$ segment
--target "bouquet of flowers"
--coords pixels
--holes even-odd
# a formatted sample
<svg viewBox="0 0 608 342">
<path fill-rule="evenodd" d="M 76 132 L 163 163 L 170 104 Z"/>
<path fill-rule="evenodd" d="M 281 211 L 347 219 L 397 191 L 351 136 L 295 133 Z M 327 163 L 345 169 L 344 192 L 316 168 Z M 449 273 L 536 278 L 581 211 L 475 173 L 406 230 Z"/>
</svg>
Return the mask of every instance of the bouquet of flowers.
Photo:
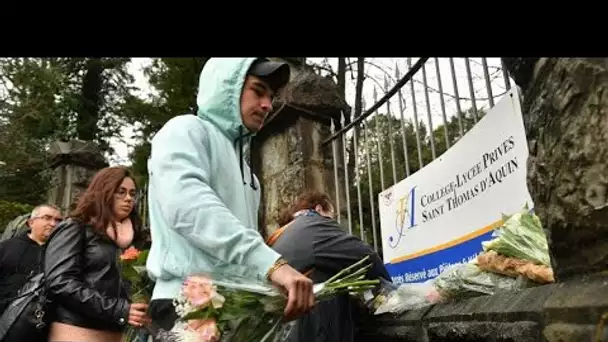
<svg viewBox="0 0 608 342">
<path fill-rule="evenodd" d="M 150 287 L 150 280 L 147 275 L 146 270 L 146 262 L 149 250 L 139 250 L 134 247 L 129 247 L 119 256 L 119 263 L 121 267 L 121 274 L 124 280 L 128 281 L 130 285 L 132 302 L 149 302 L 151 295 L 149 287 Z"/>
<path fill-rule="evenodd" d="M 118 261 L 120 266 L 122 279 L 129 283 L 130 295 L 131 302 L 147 303 L 150 301 L 151 295 L 151 282 L 146 273 L 146 262 L 149 250 L 139 250 L 134 247 L 128 247 L 119 257 Z M 129 326 L 124 337 L 123 341 L 131 341 L 135 340 L 138 331 L 133 327 Z"/>
<path fill-rule="evenodd" d="M 269 286 L 255 289 L 244 286 L 225 286 L 213 281 L 210 277 L 202 275 L 194 275 L 187 278 L 178 297 L 174 301 L 176 312 L 180 318 L 176 323 L 171 331 L 158 333 L 156 338 L 165 342 L 239 342 L 243 341 L 254 342 L 274 341 L 281 332 L 283 312 L 286 305 L 286 297 L 273 287 Z M 341 294 L 360 294 L 375 287 L 379 284 L 379 280 L 368 280 L 364 278 L 371 265 L 363 266 L 369 257 L 367 257 L 340 272 L 326 282 L 314 285 L 313 291 L 317 300 L 322 301 Z"/>
</svg>

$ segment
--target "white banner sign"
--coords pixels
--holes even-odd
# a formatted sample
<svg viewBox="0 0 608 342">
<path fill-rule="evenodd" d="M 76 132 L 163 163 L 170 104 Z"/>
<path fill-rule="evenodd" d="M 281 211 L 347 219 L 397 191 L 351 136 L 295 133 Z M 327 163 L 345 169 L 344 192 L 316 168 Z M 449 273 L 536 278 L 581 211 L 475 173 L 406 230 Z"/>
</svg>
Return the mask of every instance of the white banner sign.
<svg viewBox="0 0 608 342">
<path fill-rule="evenodd" d="M 526 203 L 531 209 L 533 205 L 526 183 L 528 150 L 518 93 L 514 86 L 466 135 L 440 157 L 414 174 L 379 194 L 379 204 L 384 262 L 395 283 L 423 282 L 435 277 L 449 265 L 471 261 L 482 249 L 481 241 L 492 240 L 492 231 L 502 223 L 502 214 L 511 214 L 522 210 Z"/>
</svg>

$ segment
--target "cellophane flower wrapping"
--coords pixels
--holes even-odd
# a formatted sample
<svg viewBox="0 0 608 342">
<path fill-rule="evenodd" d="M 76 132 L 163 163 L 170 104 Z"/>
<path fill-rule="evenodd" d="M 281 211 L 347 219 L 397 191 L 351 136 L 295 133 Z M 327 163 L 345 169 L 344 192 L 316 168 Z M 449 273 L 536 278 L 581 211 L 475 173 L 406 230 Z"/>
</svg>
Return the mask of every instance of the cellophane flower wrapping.
<svg viewBox="0 0 608 342">
<path fill-rule="evenodd" d="M 217 277 L 209 274 L 191 276 L 186 279 L 178 296 L 174 301 L 176 312 L 179 317 L 171 331 L 158 331 L 154 334 L 156 339 L 165 342 L 276 342 L 283 341 L 290 324 L 283 321 L 283 315 L 287 300 L 286 296 L 270 284 L 248 279 L 232 277 L 228 280 L 225 276 Z M 378 286 L 379 280 L 366 280 L 365 275 L 371 265 L 363 266 L 368 257 L 347 268 L 326 282 L 315 285 L 313 289 L 317 300 L 325 300 L 344 293 L 358 294 Z"/>
</svg>

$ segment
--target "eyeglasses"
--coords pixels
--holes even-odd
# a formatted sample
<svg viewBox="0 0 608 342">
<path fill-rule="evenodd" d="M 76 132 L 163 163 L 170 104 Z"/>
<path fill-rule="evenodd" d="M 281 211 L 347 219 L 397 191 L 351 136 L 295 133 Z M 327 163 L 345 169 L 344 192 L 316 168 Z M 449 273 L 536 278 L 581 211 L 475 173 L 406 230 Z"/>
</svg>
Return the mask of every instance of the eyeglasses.
<svg viewBox="0 0 608 342">
<path fill-rule="evenodd" d="M 41 216 L 35 216 L 30 218 L 31 220 L 40 219 L 50 222 L 55 221 L 53 222 L 58 223 L 62 221 L 62 218 L 49 215 L 45 215 Z"/>
<path fill-rule="evenodd" d="M 126 198 L 127 194 L 134 200 L 132 201 L 136 201 L 139 199 L 140 195 L 138 192 L 134 191 L 130 191 L 128 192 L 123 190 L 119 190 L 114 193 L 114 194 L 117 198 L 122 199 Z"/>
</svg>

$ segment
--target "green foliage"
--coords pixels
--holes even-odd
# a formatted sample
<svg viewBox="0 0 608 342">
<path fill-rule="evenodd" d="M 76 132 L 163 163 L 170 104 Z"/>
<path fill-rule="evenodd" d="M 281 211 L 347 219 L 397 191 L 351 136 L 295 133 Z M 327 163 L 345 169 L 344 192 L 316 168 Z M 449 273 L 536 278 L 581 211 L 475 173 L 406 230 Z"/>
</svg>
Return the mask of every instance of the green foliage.
<svg viewBox="0 0 608 342">
<path fill-rule="evenodd" d="M 45 144 L 43 140 L 29 137 L 19 129 L 19 124 L 0 124 L 0 199 L 11 202 L 26 203 L 32 205 L 36 205 L 43 201 L 46 196 L 51 174 L 48 171 L 45 149 Z"/>
<path fill-rule="evenodd" d="M 149 79 L 150 84 L 155 92 L 147 100 L 134 96 L 128 97 L 121 110 L 122 117 L 129 123 L 135 125 L 137 142 L 130 157 L 133 162 L 132 168 L 137 175 L 139 183 L 144 185 L 147 178 L 147 161 L 150 151 L 149 139 L 170 119 L 176 116 L 189 113 L 194 113 L 196 106 L 196 99 L 199 74 L 209 57 L 201 58 L 160 58 L 154 59 L 152 64 L 143 71 Z"/>
<path fill-rule="evenodd" d="M 46 166 L 45 148 L 49 137 L 63 130 L 60 109 L 70 101 L 62 90 L 68 85 L 59 59 L 3 58 L 0 62 L 0 104 L 0 163 L 0 196 L 4 201 L 27 203 L 34 205 L 41 201 L 46 192 L 45 179 L 41 172 Z"/>
<path fill-rule="evenodd" d="M 33 206 L 26 204 L 15 202 L 0 200 L 0 233 L 2 233 L 9 222 L 21 215 L 27 214 L 33 210 Z"/>
<path fill-rule="evenodd" d="M 18 125 L 21 133 L 28 137 L 39 139 L 74 139 L 95 140 L 105 151 L 111 152 L 108 139 L 116 136 L 121 126 L 121 119 L 115 115 L 129 93 L 132 89 L 127 85 L 133 82 L 133 77 L 127 71 L 128 58 L 1 58 L 0 63 L 0 78 L 4 87 L 3 106 L 1 116 L 7 123 Z"/>
<path fill-rule="evenodd" d="M 48 168 L 47 151 L 49 143 L 54 140 L 82 139 L 95 141 L 104 152 L 113 153 L 108 140 L 118 135 L 123 122 L 117 114 L 126 96 L 132 90 L 127 86 L 134 80 L 126 69 L 129 58 L 0 58 L 0 197 L 4 200 L 25 203 L 35 205 L 44 202 L 50 183 Z"/>
</svg>

